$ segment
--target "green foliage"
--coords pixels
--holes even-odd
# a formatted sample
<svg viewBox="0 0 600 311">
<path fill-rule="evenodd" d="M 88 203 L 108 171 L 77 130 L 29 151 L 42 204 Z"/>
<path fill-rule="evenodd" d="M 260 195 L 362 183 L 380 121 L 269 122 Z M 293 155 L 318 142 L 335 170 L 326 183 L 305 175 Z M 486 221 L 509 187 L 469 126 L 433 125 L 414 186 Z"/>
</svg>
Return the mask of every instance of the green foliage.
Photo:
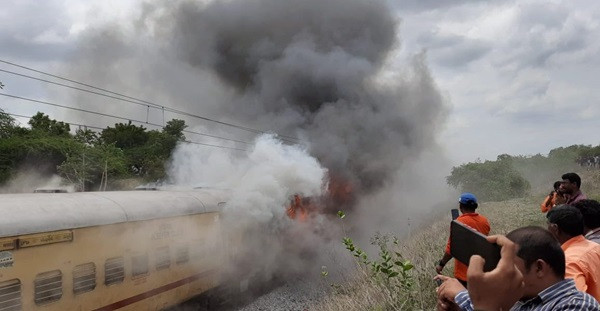
<svg viewBox="0 0 600 311">
<path fill-rule="evenodd" d="M 51 119 L 46 115 L 40 112 L 37 113 L 37 114 L 30 118 L 29 124 L 31 125 L 31 128 L 34 133 L 45 135 L 70 137 L 70 128 L 69 124 Z"/>
<path fill-rule="evenodd" d="M 22 168 L 32 169 L 43 175 L 59 174 L 64 178 L 79 186 L 80 190 L 100 189 L 109 180 L 139 176 L 149 180 L 157 180 L 165 177 L 165 166 L 178 142 L 185 139 L 183 132 L 187 126 L 184 121 L 175 119 L 168 122 L 164 129 L 148 131 L 142 126 L 119 123 L 105 129 L 100 134 L 88 129 L 78 129 L 74 135 L 70 135 L 70 128 L 68 124 L 51 119 L 40 111 L 29 120 L 31 130 L 16 126 L 13 118 L 0 110 L 0 162 L 0 184 L 7 181 L 17 171 Z"/>
<path fill-rule="evenodd" d="M 144 127 L 133 125 L 130 120 L 129 124 L 119 123 L 115 124 L 115 127 L 108 127 L 101 132 L 100 139 L 103 144 L 114 144 L 117 148 L 126 149 L 142 146 L 148 141 L 149 135 Z"/>
<path fill-rule="evenodd" d="M 0 138 L 6 138 L 12 135 L 13 131 L 16 126 L 15 125 L 15 121 L 11 116 L 7 114 L 1 109 L 0 110 Z"/>
<path fill-rule="evenodd" d="M 99 144 L 99 138 L 97 134 L 93 131 L 89 129 L 77 129 L 74 138 L 75 140 L 82 143 L 86 145 L 94 145 Z"/>
<path fill-rule="evenodd" d="M 176 140 L 181 141 L 185 140 L 185 136 L 184 136 L 183 132 L 187 126 L 184 120 L 174 119 L 169 121 L 168 121 L 164 128 L 163 129 L 163 133 L 175 138 Z"/>
<path fill-rule="evenodd" d="M 452 168 L 450 176 L 446 177 L 447 183 L 463 192 L 471 192 L 476 193 L 479 199 L 485 201 L 498 201 L 525 196 L 530 189 L 530 183 L 513 167 L 513 158 L 508 155 L 500 155 L 496 161 L 486 161 L 482 163 L 469 163 L 456 167 Z"/>
<path fill-rule="evenodd" d="M 21 168 L 30 168 L 42 174 L 50 175 L 56 173 L 56 167 L 66 160 L 66 155 L 82 147 L 79 143 L 70 138 L 57 136 L 28 137 L 27 139 L 17 136 L 14 136 L 0 140 L 0 183 L 7 181 L 12 175 L 16 171 Z"/>
<path fill-rule="evenodd" d="M 378 257 L 374 259 L 370 259 L 367 253 L 357 246 L 351 238 L 343 236 L 342 241 L 347 250 L 355 257 L 359 266 L 367 271 L 370 281 L 383 288 L 394 297 L 390 300 L 392 305 L 380 306 L 375 307 L 384 310 L 396 310 L 406 308 L 411 310 L 417 307 L 417 303 L 413 298 L 416 293 L 415 279 L 412 274 L 414 266 L 410 260 L 405 260 L 399 252 L 389 250 L 388 238 L 379 234 L 374 237 L 372 244 L 378 245 L 379 249 Z M 339 210 L 338 215 L 339 219 L 344 219 L 346 214 Z M 393 244 L 395 248 L 399 247 L 397 238 L 393 238 Z"/>
<path fill-rule="evenodd" d="M 84 191 L 108 176 L 115 178 L 127 176 L 127 171 L 126 160 L 122 150 L 112 145 L 100 145 L 95 147 L 81 144 L 80 147 L 68 154 L 66 159 L 57 168 L 58 173 L 72 183 L 78 185 L 80 191 Z"/>
<path fill-rule="evenodd" d="M 494 201 L 523 197 L 529 193 L 545 193 L 549 191 L 553 182 L 560 179 L 561 175 L 567 172 L 576 172 L 582 168 L 577 164 L 580 159 L 600 154 L 600 146 L 573 145 L 566 147 L 560 147 L 550 150 L 548 156 L 538 154 L 530 156 L 513 156 L 506 154 L 499 155 L 496 161 L 473 162 L 452 168 L 451 173 L 446 179 L 448 184 L 462 191 L 475 192 L 481 200 Z"/>
</svg>

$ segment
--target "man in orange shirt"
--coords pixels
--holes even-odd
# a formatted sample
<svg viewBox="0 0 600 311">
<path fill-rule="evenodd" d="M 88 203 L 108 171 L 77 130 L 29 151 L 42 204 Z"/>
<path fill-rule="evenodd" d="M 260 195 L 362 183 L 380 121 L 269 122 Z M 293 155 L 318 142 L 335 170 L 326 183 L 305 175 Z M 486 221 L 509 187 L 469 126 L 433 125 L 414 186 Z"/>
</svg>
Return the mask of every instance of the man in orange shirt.
<svg viewBox="0 0 600 311">
<path fill-rule="evenodd" d="M 557 239 L 561 243 L 561 247 L 565 254 L 566 267 L 565 274 L 565 278 L 572 278 L 578 290 L 585 292 L 593 296 L 596 300 L 600 301 L 600 259 L 600 244 L 587 240 L 583 235 L 584 226 L 583 217 L 580 211 L 575 207 L 568 205 L 560 205 L 549 211 L 547 215 L 548 225 L 548 229 Z"/>
<path fill-rule="evenodd" d="M 459 198 L 459 208 L 462 214 L 456 220 L 472 228 L 485 235 L 488 235 L 490 231 L 490 224 L 486 217 L 482 216 L 475 212 L 478 206 L 476 197 L 471 193 L 463 193 Z M 467 263 L 462 263 L 456 260 L 455 261 L 454 275 L 466 288 L 467 284 Z M 453 257 L 450 254 L 450 238 L 448 240 L 443 257 L 438 263 L 436 267 L 437 274 L 440 274 L 447 262 Z"/>
</svg>

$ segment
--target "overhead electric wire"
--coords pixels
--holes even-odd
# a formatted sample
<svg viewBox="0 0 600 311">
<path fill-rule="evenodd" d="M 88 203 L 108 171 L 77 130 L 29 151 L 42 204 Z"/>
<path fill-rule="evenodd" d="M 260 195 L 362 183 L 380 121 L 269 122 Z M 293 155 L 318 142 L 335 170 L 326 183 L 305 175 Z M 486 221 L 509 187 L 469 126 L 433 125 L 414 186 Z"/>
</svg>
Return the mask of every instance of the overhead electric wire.
<svg viewBox="0 0 600 311">
<path fill-rule="evenodd" d="M 236 150 L 243 151 L 247 151 L 247 149 L 231 147 L 216 145 L 204 143 L 197 142 L 186 140 L 182 140 L 182 142 L 206 146 L 215 147 L 219 148 Z M 76 126 L 90 128 L 99 130 L 103 130 L 105 128 L 100 127 L 81 124 L 70 122 L 66 122 L 62 121 L 65 123 Z M 6 114 L 12 116 L 31 119 L 32 117 L 33 116 L 28 116 L 11 113 L 3 112 Z"/>
<path fill-rule="evenodd" d="M 105 92 L 115 95 L 134 100 L 135 101 L 120 99 L 124 101 L 138 104 L 152 105 L 153 107 L 162 109 L 171 112 L 196 118 L 207 121 L 240 129 L 257 134 L 264 134 L 268 132 L 260 130 L 216 120 L 169 107 L 161 105 L 119 93 L 95 86 L 59 76 L 31 68 L 4 60 L 0 59 L 0 63 L 6 64 L 31 71 L 80 85 Z M 91 93 L 116 99 L 119 99 L 112 96 L 78 88 L 46 80 L 12 72 L 10 71 L 0 69 L 0 71 L 25 77 L 62 86 L 65 86 L 74 89 Z M 294 137 L 282 135 L 275 133 L 279 138 L 286 138 L 288 142 L 296 143 L 300 140 Z"/>
<path fill-rule="evenodd" d="M 2 96 L 33 102 L 57 107 L 67 109 L 88 113 L 94 114 L 107 117 L 128 121 L 155 126 L 158 127 L 163 128 L 165 127 L 161 125 L 134 119 L 122 117 L 94 111 L 57 104 L 39 100 L 3 93 L 0 93 L 1 97 Z M 183 130 L 183 132 L 214 138 L 224 140 L 246 144 L 251 144 L 244 141 L 227 138 L 193 131 Z"/>
</svg>

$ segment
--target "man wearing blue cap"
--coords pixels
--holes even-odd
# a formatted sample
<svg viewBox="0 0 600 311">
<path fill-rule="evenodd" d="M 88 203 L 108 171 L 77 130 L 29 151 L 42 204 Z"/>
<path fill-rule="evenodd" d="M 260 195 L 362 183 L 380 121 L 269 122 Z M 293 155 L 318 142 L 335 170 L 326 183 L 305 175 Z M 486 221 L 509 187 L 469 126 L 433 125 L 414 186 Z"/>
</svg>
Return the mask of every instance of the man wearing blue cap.
<svg viewBox="0 0 600 311">
<path fill-rule="evenodd" d="M 459 203 L 459 208 L 462 214 L 456 220 L 464 224 L 485 235 L 488 235 L 490 231 L 490 225 L 488 220 L 486 217 L 482 216 L 475 212 L 478 206 L 476 197 L 471 193 L 466 192 L 461 194 L 458 201 Z M 454 275 L 466 288 L 467 284 L 467 263 L 462 263 L 456 260 L 455 261 Z M 436 267 L 437 273 L 441 273 L 445 265 L 452 257 L 450 254 L 450 238 L 448 240 L 443 258 L 439 261 Z"/>
</svg>

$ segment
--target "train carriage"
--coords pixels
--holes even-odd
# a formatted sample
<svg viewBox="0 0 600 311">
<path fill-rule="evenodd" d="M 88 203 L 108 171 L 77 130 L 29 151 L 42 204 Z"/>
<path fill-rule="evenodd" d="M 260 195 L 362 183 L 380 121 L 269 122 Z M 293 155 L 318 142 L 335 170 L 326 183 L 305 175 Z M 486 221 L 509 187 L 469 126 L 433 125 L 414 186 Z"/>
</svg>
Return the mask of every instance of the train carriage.
<svg viewBox="0 0 600 311">
<path fill-rule="evenodd" d="M 221 191 L 199 189 L 192 191 L 142 191 L 69 193 L 0 194 L 0 311 L 13 310 L 159 310 L 179 303 L 216 287 L 220 282 L 220 269 L 227 257 L 221 232 L 220 207 L 225 201 L 226 194 Z"/>
</svg>

